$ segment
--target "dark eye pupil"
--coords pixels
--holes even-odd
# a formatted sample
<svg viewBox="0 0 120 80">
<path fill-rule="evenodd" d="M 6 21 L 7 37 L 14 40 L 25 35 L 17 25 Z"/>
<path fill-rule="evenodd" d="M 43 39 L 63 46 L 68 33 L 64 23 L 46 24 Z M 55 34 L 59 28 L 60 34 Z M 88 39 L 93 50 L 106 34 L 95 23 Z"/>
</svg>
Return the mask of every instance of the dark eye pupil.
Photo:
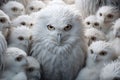
<svg viewBox="0 0 120 80">
<path fill-rule="evenodd" d="M 91 52 L 92 55 L 94 53 L 92 49 L 90 50 Z"/>
<path fill-rule="evenodd" d="M 71 30 L 72 26 L 73 25 L 68 24 L 64 29 L 66 31 Z"/>
<path fill-rule="evenodd" d="M 93 24 L 96 26 L 99 26 L 99 24 L 97 23 Z"/>
<path fill-rule="evenodd" d="M 107 53 L 103 51 L 99 53 L 101 54 L 100 55 L 104 56 L 104 55 L 108 54 Z"/>
<path fill-rule="evenodd" d="M 16 59 L 17 61 L 21 61 L 22 59 L 22 57 L 17 57 Z"/>
<path fill-rule="evenodd" d="M 5 23 L 6 21 L 6 19 L 5 18 L 1 18 L 0 21 L 1 23 Z"/>
<path fill-rule="evenodd" d="M 14 11 L 17 11 L 17 8 L 15 7 L 11 9 Z"/>
<path fill-rule="evenodd" d="M 19 40 L 24 40 L 24 38 L 22 37 L 18 37 Z"/>
<path fill-rule="evenodd" d="M 21 25 L 26 25 L 25 22 L 22 22 Z"/>
<path fill-rule="evenodd" d="M 100 16 L 102 16 L 102 13 L 100 13 Z"/>
<path fill-rule="evenodd" d="M 32 7 L 29 8 L 32 10 L 34 10 L 34 8 Z"/>
<path fill-rule="evenodd" d="M 27 71 L 29 72 L 33 72 L 35 70 L 32 68 L 28 68 Z"/>
<path fill-rule="evenodd" d="M 95 41 L 96 39 L 96 37 L 91 37 L 91 40 Z"/>
<path fill-rule="evenodd" d="M 114 16 L 110 14 L 109 13 L 108 17 L 111 18 Z"/>
<path fill-rule="evenodd" d="M 90 22 L 87 22 L 87 25 L 90 25 Z"/>
</svg>

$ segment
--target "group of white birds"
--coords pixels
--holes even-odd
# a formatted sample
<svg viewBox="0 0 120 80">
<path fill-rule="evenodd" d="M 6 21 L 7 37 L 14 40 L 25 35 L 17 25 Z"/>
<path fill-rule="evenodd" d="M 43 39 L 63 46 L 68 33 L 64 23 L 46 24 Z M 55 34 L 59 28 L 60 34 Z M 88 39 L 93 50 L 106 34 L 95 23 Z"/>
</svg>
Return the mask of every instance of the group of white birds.
<svg viewBox="0 0 120 80">
<path fill-rule="evenodd" d="M 120 0 L 2 0 L 6 3 L 2 3 L 0 13 L 0 80 L 120 80 Z"/>
</svg>

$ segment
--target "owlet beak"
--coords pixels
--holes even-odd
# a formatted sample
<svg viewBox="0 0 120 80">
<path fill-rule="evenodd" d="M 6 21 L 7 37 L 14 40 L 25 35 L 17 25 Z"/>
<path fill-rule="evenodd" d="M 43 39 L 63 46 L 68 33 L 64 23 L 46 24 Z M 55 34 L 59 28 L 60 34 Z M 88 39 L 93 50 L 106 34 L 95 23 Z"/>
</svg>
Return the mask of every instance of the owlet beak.
<svg viewBox="0 0 120 80">
<path fill-rule="evenodd" d="M 62 34 L 60 33 L 58 33 L 57 36 L 57 42 L 60 46 L 61 42 L 61 38 Z"/>
</svg>

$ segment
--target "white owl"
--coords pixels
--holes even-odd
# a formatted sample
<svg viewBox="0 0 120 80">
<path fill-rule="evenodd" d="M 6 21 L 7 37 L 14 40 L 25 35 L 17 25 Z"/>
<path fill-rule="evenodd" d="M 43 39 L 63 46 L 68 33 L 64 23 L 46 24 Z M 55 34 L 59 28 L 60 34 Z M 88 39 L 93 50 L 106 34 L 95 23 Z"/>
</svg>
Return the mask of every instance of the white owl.
<svg viewBox="0 0 120 80">
<path fill-rule="evenodd" d="M 13 19 L 19 16 L 24 14 L 25 12 L 25 10 L 24 5 L 16 1 L 10 1 L 8 2 L 2 6 L 2 10 L 11 18 L 9 19 Z"/>
<path fill-rule="evenodd" d="M 11 25 L 15 27 L 20 26 L 26 26 L 30 28 L 32 28 L 34 26 L 35 22 L 35 21 L 31 16 L 27 15 L 22 15 L 16 18 L 17 19 L 12 20 Z"/>
<path fill-rule="evenodd" d="M 88 28 L 93 27 L 99 29 L 100 31 L 103 25 L 103 22 L 96 17 L 96 15 L 91 15 L 86 18 L 85 19 L 83 22 L 85 27 Z"/>
<path fill-rule="evenodd" d="M 40 65 L 38 61 L 34 58 L 30 56 L 27 57 L 28 65 L 26 69 L 26 73 L 27 73 L 28 80 L 40 80 L 41 78 L 40 69 Z"/>
<path fill-rule="evenodd" d="M 113 47 L 111 47 L 110 43 L 108 43 L 104 41 L 95 41 L 97 42 L 93 42 L 88 49 L 88 54 L 86 62 L 86 65 L 84 69 L 80 71 L 80 72 L 76 80 L 99 80 L 99 75 L 101 70 L 105 63 L 108 63 L 116 59 L 117 59 L 117 55 L 115 53 L 115 49 L 114 51 Z"/>
<path fill-rule="evenodd" d="M 7 44 L 7 43 L 4 37 L 0 31 L 0 74 L 1 76 L 1 72 L 4 68 L 5 63 L 4 60 L 4 55 L 6 54 Z"/>
<path fill-rule="evenodd" d="M 29 50 L 32 38 L 32 33 L 30 29 L 28 27 L 24 26 L 19 26 L 21 27 L 12 28 L 11 33 L 9 35 L 8 41 L 9 45 L 7 46 L 11 47 L 15 47 L 19 48 L 23 50 L 27 53 L 29 52 Z"/>
<path fill-rule="evenodd" d="M 21 72 L 25 72 L 25 67 L 27 67 L 28 62 L 27 61 L 27 57 L 26 59 L 27 55 L 23 50 L 22 50 L 18 48 L 12 47 L 11 47 L 7 49 L 5 56 L 5 66 L 4 71 L 1 76 L 1 79 L 9 80 L 13 80 L 14 77 Z"/>
<path fill-rule="evenodd" d="M 100 78 L 100 80 L 120 80 L 120 61 L 114 61 L 106 65 L 105 66 L 101 71 Z"/>
<path fill-rule="evenodd" d="M 101 41 L 106 41 L 107 40 L 106 36 L 102 31 L 98 30 L 95 28 L 89 28 L 85 30 L 84 33 L 86 40 L 86 41 L 89 47 L 91 43 L 96 41 L 103 40 Z"/>
<path fill-rule="evenodd" d="M 34 1 L 29 2 L 27 6 L 26 7 L 26 11 L 29 15 L 30 14 L 34 12 L 40 11 L 42 9 L 47 5 L 41 1 L 34 0 L 36 1 L 32 0 Z"/>
<path fill-rule="evenodd" d="M 76 77 L 79 71 L 83 66 L 85 61 L 86 49 L 87 49 L 86 44 L 84 40 L 83 31 L 83 27 L 79 18 L 79 15 L 75 14 L 71 9 L 66 6 L 59 6 L 55 5 L 53 6 L 49 6 L 40 11 L 41 12 L 36 24 L 33 30 L 33 43 L 31 53 L 32 56 L 36 58 L 39 62 L 41 64 L 42 68 L 43 79 L 48 80 L 74 80 Z"/>
<path fill-rule="evenodd" d="M 118 8 L 117 8 L 113 6 L 103 6 L 101 7 L 100 7 L 96 14 L 97 18 L 101 20 L 103 23 L 102 31 L 107 34 L 108 34 L 112 26 L 112 24 L 114 21 L 120 17 L 120 14 Z"/>
<path fill-rule="evenodd" d="M 8 32 L 8 28 L 10 28 L 10 24 L 11 22 L 9 16 L 5 14 L 1 9 L 0 12 L 0 32 L 1 30 L 3 34 L 6 38 Z"/>
</svg>

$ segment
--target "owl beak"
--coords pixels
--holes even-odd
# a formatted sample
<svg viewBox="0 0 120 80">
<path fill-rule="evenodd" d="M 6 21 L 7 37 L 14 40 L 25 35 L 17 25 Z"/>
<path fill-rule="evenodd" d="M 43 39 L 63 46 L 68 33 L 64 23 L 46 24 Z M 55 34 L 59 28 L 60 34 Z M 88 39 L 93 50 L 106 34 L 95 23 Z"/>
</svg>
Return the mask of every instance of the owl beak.
<svg viewBox="0 0 120 80">
<path fill-rule="evenodd" d="M 96 62 L 97 56 L 98 55 L 94 55 L 93 57 L 93 61 Z"/>
<path fill-rule="evenodd" d="M 57 43 L 60 44 L 61 44 L 61 38 L 62 34 L 60 33 L 58 33 L 57 36 Z"/>
</svg>

